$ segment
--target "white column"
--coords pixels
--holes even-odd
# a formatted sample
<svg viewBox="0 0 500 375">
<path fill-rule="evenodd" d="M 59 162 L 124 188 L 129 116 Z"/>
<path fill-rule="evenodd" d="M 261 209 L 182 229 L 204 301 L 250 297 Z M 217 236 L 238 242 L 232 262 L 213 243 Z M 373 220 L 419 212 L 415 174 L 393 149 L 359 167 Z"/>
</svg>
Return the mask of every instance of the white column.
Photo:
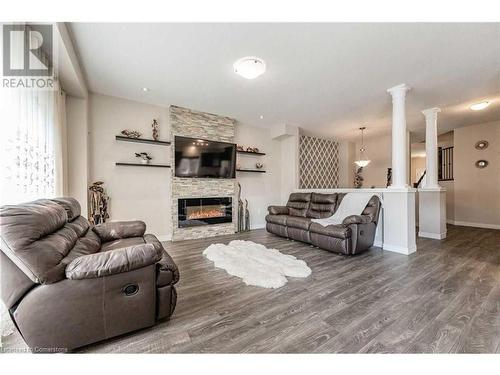
<svg viewBox="0 0 500 375">
<path fill-rule="evenodd" d="M 402 84 L 387 90 L 392 96 L 393 109 L 392 132 L 392 184 L 386 191 L 383 197 L 384 213 L 383 249 L 389 251 L 396 252 L 408 255 L 416 251 L 415 214 L 415 189 L 408 187 L 408 149 L 409 151 L 406 123 L 405 102 L 406 94 L 410 88 L 406 84 Z"/>
<path fill-rule="evenodd" d="M 438 108 L 430 108 L 423 111 L 426 122 L 426 182 L 424 186 L 418 190 L 419 198 L 419 237 L 423 237 L 437 239 L 442 239 L 446 238 L 447 231 L 446 226 L 446 190 L 438 185 L 438 163 L 437 130 L 437 115 L 441 110 Z"/>
<path fill-rule="evenodd" d="M 426 146 L 426 175 L 424 187 L 428 189 L 431 188 L 439 188 L 438 179 L 438 151 L 437 140 L 438 136 L 437 133 L 437 115 L 441 110 L 438 108 L 430 108 L 422 111 L 425 117 L 426 123 L 426 134 L 425 138 Z"/>
<path fill-rule="evenodd" d="M 402 84 L 386 90 L 391 94 L 393 107 L 392 120 L 392 183 L 390 187 L 398 189 L 408 187 L 407 178 L 408 173 L 407 160 L 408 149 L 407 146 L 406 121 L 405 104 L 406 94 L 411 88 L 405 84 Z"/>
</svg>

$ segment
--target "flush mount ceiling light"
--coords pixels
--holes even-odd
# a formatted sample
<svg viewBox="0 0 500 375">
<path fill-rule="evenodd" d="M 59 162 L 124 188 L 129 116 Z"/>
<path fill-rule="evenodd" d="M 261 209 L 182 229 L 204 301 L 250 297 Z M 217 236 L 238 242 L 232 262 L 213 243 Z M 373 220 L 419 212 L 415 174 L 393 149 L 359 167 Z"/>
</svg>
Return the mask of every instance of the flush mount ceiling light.
<svg viewBox="0 0 500 375">
<path fill-rule="evenodd" d="M 361 130 L 361 142 L 362 140 L 360 151 L 359 159 L 354 162 L 357 166 L 363 168 L 367 166 L 367 165 L 372 161 L 367 158 L 366 151 L 364 147 L 364 131 L 367 127 L 360 127 L 359 130 Z"/>
<path fill-rule="evenodd" d="M 470 109 L 475 111 L 482 110 L 486 108 L 490 105 L 490 102 L 488 101 L 484 101 L 482 102 L 476 103 L 470 106 Z"/>
<path fill-rule="evenodd" d="M 257 57 L 244 57 L 236 61 L 233 65 L 234 72 L 243 77 L 247 79 L 254 79 L 263 74 L 266 70 L 266 66 L 265 61 Z"/>
<path fill-rule="evenodd" d="M 149 90 L 149 88 L 145 87 L 143 87 L 142 90 L 144 92 L 148 92 Z"/>
</svg>

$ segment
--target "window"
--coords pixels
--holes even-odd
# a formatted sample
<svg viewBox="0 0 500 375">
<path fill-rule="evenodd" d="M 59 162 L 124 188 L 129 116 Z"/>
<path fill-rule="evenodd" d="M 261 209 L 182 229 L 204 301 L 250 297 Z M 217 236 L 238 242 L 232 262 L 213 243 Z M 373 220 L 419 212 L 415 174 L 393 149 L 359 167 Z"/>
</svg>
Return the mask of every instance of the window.
<svg viewBox="0 0 500 375">
<path fill-rule="evenodd" d="M 1 148 L 1 156 L 2 191 L 1 204 L 12 204 L 44 197 L 55 197 L 55 143 L 54 110 L 54 93 L 49 91 L 17 89 L 3 91 L 2 100 L 3 105 L 2 112 Z"/>
<path fill-rule="evenodd" d="M 453 147 L 449 147 L 443 148 L 439 147 L 438 150 L 438 181 L 448 181 L 454 179 L 453 174 Z"/>
</svg>

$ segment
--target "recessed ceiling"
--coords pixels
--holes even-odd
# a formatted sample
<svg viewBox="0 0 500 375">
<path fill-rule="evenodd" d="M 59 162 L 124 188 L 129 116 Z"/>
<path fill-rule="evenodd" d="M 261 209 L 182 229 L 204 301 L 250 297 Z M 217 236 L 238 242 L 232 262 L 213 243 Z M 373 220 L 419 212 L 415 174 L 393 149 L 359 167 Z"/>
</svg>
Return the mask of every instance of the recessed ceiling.
<svg viewBox="0 0 500 375">
<path fill-rule="evenodd" d="M 431 107 L 441 107 L 438 124 L 440 134 L 460 126 L 500 119 L 500 23 L 419 23 L 309 24 L 305 23 L 263 24 L 168 24 L 72 23 L 71 27 L 91 91 L 163 106 L 172 104 L 233 117 L 242 123 L 263 126 L 286 123 L 294 124 L 319 135 L 346 138 L 357 137 L 360 124 L 366 125 L 370 135 L 390 132 L 391 114 L 391 99 L 386 89 L 404 82 L 412 87 L 407 97 L 408 128 L 421 135 L 425 125 L 421 110 Z M 232 63 L 243 56 L 260 56 L 266 63 L 266 73 L 256 79 L 248 80 L 234 74 Z M 470 105 L 483 100 L 491 101 L 491 105 L 483 111 L 470 111 Z"/>
</svg>

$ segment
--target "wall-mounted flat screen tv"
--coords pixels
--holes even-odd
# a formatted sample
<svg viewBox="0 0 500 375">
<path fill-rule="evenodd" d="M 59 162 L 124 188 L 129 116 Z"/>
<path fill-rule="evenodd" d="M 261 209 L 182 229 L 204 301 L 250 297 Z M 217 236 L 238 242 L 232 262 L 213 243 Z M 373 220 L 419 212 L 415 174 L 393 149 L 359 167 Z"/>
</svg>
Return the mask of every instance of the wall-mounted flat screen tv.
<svg viewBox="0 0 500 375">
<path fill-rule="evenodd" d="M 236 148 L 236 144 L 208 140 L 175 136 L 175 177 L 206 178 L 235 178 Z"/>
</svg>

